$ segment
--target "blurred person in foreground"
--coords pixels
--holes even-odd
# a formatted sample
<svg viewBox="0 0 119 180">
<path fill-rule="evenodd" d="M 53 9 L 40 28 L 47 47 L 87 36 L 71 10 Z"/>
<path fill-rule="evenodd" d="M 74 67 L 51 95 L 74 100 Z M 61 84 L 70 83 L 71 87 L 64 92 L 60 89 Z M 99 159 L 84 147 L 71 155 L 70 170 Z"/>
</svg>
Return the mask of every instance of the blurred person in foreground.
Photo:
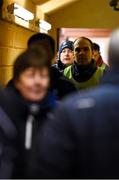
<svg viewBox="0 0 119 180">
<path fill-rule="evenodd" d="M 32 166 L 30 171 L 31 177 L 38 178 L 62 178 L 95 179 L 119 179 L 119 107 L 119 41 L 119 28 L 113 32 L 111 37 L 109 49 L 109 64 L 111 69 L 104 77 L 102 81 L 100 86 L 92 90 L 87 90 L 81 93 L 77 93 L 63 101 L 62 105 L 57 109 L 55 115 L 46 123 L 42 132 L 42 136 L 40 137 L 39 146 L 37 149 L 39 156 L 37 156 L 37 166 Z M 36 156 L 34 153 L 34 160 Z"/>
<path fill-rule="evenodd" d="M 50 90 L 56 95 L 58 100 L 60 100 L 66 96 L 76 91 L 76 89 L 73 83 L 68 80 L 67 78 L 62 75 L 56 67 L 52 66 L 50 68 L 51 83 L 50 86 Z M 31 49 L 35 47 L 35 48 L 39 48 L 42 47 L 45 51 L 48 58 L 50 64 L 52 64 L 52 61 L 55 55 L 55 42 L 53 38 L 47 34 L 41 33 L 37 33 L 30 37 L 27 44 L 28 48 Z"/>
<path fill-rule="evenodd" d="M 57 68 L 59 72 L 63 73 L 64 69 L 69 66 L 73 64 L 74 60 L 74 57 L 73 48 L 74 50 L 73 45 L 73 41 L 65 40 L 67 41 L 63 41 L 60 46 L 59 48 L 58 57 L 56 64 L 53 65 L 54 68 L 55 66 L 56 70 Z"/>
<path fill-rule="evenodd" d="M 84 89 L 88 89 L 96 86 L 99 85 L 101 77 L 103 76 L 103 71 L 105 71 L 101 68 L 96 66 L 96 63 L 94 59 L 93 58 L 93 44 L 91 40 L 85 37 L 78 37 L 74 42 L 74 62 L 71 66 L 67 67 L 64 71 L 64 75 L 72 81 L 78 90 Z"/>
<path fill-rule="evenodd" d="M 28 165 L 32 161 L 29 161 L 33 149 L 37 146 L 39 133 L 45 121 L 47 121 L 49 117 L 56 105 L 56 99 L 54 95 L 49 91 L 50 81 L 50 65 L 44 50 L 39 48 L 40 49 L 33 49 L 27 50 L 20 55 L 16 60 L 13 67 L 13 78 L 8 84 L 5 88 L 0 94 L 0 134 L 1 132 L 0 141 L 1 154 L 0 157 L 0 178 L 14 178 L 19 179 L 29 177 L 27 172 L 29 172 Z"/>
</svg>

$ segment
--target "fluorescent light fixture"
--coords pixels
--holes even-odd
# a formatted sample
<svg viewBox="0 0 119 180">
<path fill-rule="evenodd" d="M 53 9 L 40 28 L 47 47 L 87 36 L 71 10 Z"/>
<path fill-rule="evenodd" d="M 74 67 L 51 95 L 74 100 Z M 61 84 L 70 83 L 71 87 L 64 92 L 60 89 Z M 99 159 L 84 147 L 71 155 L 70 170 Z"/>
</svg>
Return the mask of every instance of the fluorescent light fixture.
<svg viewBox="0 0 119 180">
<path fill-rule="evenodd" d="M 51 28 L 51 24 L 44 20 L 40 20 L 39 23 L 40 28 L 46 31 L 50 30 Z"/>
<path fill-rule="evenodd" d="M 9 12 L 15 15 L 16 16 L 21 18 L 27 21 L 35 19 L 34 18 L 34 14 L 24 8 L 16 3 L 14 3 L 8 6 L 8 12 Z"/>
</svg>

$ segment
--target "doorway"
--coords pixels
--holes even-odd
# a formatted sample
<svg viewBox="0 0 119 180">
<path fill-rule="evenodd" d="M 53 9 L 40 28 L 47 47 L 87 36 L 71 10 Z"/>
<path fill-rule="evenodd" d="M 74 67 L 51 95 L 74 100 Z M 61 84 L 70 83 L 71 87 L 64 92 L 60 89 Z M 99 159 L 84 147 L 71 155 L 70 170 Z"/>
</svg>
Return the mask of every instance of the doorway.
<svg viewBox="0 0 119 180">
<path fill-rule="evenodd" d="M 101 55 L 105 63 L 107 64 L 108 58 L 108 48 L 110 37 L 110 35 L 112 31 L 111 29 L 93 29 L 77 28 L 62 28 L 58 29 L 58 34 L 57 43 L 58 47 L 57 47 L 58 49 L 62 41 L 66 40 L 70 40 L 74 41 L 77 37 L 81 37 L 84 36 L 90 39 L 94 42 L 98 44 L 99 44 L 100 48 Z"/>
</svg>

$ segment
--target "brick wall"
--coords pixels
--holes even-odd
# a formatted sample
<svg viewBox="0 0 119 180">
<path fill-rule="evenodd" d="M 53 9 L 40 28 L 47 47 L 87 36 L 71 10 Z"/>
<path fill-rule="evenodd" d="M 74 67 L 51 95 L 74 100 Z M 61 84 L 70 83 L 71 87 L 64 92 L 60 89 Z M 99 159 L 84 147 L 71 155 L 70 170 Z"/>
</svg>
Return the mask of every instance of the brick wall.
<svg viewBox="0 0 119 180">
<path fill-rule="evenodd" d="M 21 27 L 14 24 L 11 24 L 5 21 L 1 20 L 0 21 L 0 82 L 4 85 L 11 79 L 12 75 L 12 66 L 15 59 L 23 50 L 25 50 L 27 43 L 28 38 L 33 34 L 33 32 L 24 28 Z"/>
</svg>

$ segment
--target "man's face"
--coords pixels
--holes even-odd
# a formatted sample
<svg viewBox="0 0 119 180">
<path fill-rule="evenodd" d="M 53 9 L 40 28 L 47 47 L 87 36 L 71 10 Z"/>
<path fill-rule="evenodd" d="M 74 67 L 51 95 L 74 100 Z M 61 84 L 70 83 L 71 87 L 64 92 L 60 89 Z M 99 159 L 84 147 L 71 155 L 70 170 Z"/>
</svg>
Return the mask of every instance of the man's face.
<svg viewBox="0 0 119 180">
<path fill-rule="evenodd" d="M 33 67 L 32 67 L 30 68 L 29 68 L 22 72 L 20 76 L 16 82 L 15 83 L 16 88 L 18 89 L 20 93 L 25 99 L 29 101 L 33 101 L 35 102 L 39 101 L 43 99 L 47 93 L 49 85 L 49 73 L 47 68 L 38 69 Z"/>
<path fill-rule="evenodd" d="M 95 59 L 97 61 L 99 58 L 100 54 L 98 50 L 93 50 L 93 59 Z"/>
<path fill-rule="evenodd" d="M 90 42 L 88 40 L 81 38 L 82 39 L 78 39 L 74 44 L 74 51 L 75 61 L 80 65 L 87 65 L 91 63 L 92 57 L 92 50 Z"/>
<path fill-rule="evenodd" d="M 64 48 L 61 53 L 60 55 L 60 59 L 64 65 L 68 66 L 72 64 L 73 64 L 74 59 L 74 55 L 73 51 L 68 48 Z"/>
</svg>

